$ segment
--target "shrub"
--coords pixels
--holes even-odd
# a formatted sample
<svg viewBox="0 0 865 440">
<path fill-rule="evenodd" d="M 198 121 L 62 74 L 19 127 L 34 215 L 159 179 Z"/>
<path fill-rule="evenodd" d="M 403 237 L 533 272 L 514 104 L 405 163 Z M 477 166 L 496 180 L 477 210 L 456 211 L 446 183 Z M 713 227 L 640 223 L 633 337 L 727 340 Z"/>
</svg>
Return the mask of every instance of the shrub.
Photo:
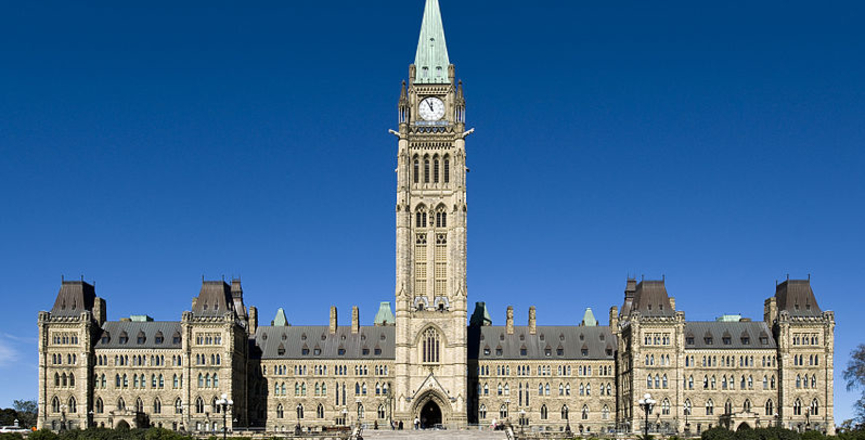
<svg viewBox="0 0 865 440">
<path fill-rule="evenodd" d="M 28 436 L 28 440 L 58 440 L 58 436 L 53 431 L 46 429 L 42 429 L 33 432 Z"/>
</svg>

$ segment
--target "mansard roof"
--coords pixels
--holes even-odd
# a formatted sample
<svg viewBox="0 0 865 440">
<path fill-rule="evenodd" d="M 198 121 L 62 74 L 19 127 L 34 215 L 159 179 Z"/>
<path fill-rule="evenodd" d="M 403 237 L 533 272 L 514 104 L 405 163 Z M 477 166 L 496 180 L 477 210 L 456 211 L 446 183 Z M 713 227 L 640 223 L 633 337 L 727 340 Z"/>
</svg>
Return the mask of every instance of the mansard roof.
<svg viewBox="0 0 865 440">
<path fill-rule="evenodd" d="M 470 359 L 487 360 L 614 360 L 617 343 L 615 337 L 608 326 L 587 327 L 583 326 L 537 326 L 535 334 L 530 334 L 528 326 L 515 326 L 513 334 L 508 335 L 505 326 L 477 326 L 469 328 L 469 336 L 468 355 Z M 563 355 L 559 356 L 556 351 L 563 348 Z M 547 356 L 546 351 L 549 347 L 551 355 Z M 522 348 L 526 348 L 526 354 L 522 355 Z M 500 347 L 501 355 L 497 354 Z"/>
<path fill-rule="evenodd" d="M 67 281 L 63 280 L 54 305 L 50 312 L 54 316 L 76 316 L 85 311 L 92 311 L 96 298 L 94 286 L 84 281 Z"/>
<path fill-rule="evenodd" d="M 820 316 L 822 312 L 810 285 L 810 280 L 790 280 L 788 279 L 776 286 L 776 291 L 775 296 L 777 304 L 779 310 L 784 310 L 788 312 L 793 316 Z"/>
<path fill-rule="evenodd" d="M 395 360 L 395 326 L 362 326 L 359 333 L 352 335 L 350 326 L 338 326 L 335 334 L 331 334 L 328 326 L 292 326 L 286 327 L 260 326 L 251 341 L 251 352 L 250 357 L 264 359 L 302 359 L 306 360 L 323 359 L 366 360 Z M 363 355 L 363 348 L 369 349 L 369 354 Z M 381 354 L 375 356 L 375 349 L 381 349 Z M 320 355 L 315 355 L 315 349 L 321 349 Z M 303 354 L 304 347 L 309 350 L 308 354 Z M 340 355 L 340 349 L 344 349 L 344 354 Z M 281 355 L 280 345 L 283 350 Z"/>
<path fill-rule="evenodd" d="M 684 329 L 686 349 L 711 349 L 715 350 L 722 349 L 775 349 L 777 345 L 771 330 L 766 323 L 761 321 L 757 322 L 745 321 L 735 322 L 709 321 L 707 322 L 687 322 Z M 724 337 L 729 338 L 729 344 L 724 343 Z M 766 343 L 761 342 L 761 338 L 765 338 Z M 692 338 L 693 344 L 687 342 Z M 711 338 L 711 344 L 707 339 Z"/>
<path fill-rule="evenodd" d="M 637 283 L 633 301 L 632 310 L 638 310 L 643 316 L 671 316 L 675 314 L 670 302 L 666 289 L 664 280 L 645 280 Z"/>
<path fill-rule="evenodd" d="M 174 335 L 181 335 L 181 322 L 140 322 L 123 321 L 119 322 L 106 322 L 96 337 L 95 349 L 182 349 L 182 340 L 174 343 Z M 127 343 L 121 343 L 120 336 L 125 333 L 128 338 Z M 138 343 L 138 336 L 144 336 L 144 344 Z M 157 344 L 157 337 L 160 333 L 163 338 L 162 342 Z M 103 342 L 103 336 L 108 336 L 107 341 Z"/>
<path fill-rule="evenodd" d="M 231 291 L 231 287 L 223 281 L 203 281 L 200 292 L 195 302 L 192 312 L 198 316 L 220 316 L 233 309 L 234 302 Z"/>
</svg>

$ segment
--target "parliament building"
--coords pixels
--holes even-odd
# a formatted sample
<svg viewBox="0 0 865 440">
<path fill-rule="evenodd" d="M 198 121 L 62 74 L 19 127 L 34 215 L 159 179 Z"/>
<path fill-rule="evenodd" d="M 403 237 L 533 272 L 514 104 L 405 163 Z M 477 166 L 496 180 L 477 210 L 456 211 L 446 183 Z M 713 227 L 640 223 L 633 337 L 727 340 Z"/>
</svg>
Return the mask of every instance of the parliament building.
<svg viewBox="0 0 865 440">
<path fill-rule="evenodd" d="M 393 302 L 382 302 L 371 325 L 362 325 L 358 308 L 351 309 L 351 326 L 337 325 L 337 310 L 332 306 L 328 324 L 317 326 L 290 325 L 282 308 L 262 326 L 257 307 L 247 306 L 240 280 L 206 281 L 178 321 L 155 322 L 145 314 L 108 322 L 107 303 L 88 282 L 64 280 L 51 310 L 39 312 L 39 427 L 53 429 L 152 426 L 199 432 L 254 429 L 279 432 L 358 424 L 385 427 L 402 422 L 408 429 L 416 418 L 426 427 L 441 425 L 453 428 L 497 422 L 555 431 L 570 429 L 583 435 L 641 431 L 647 419 L 639 403 L 647 393 L 657 402 L 648 420 L 651 430 L 692 436 L 717 425 L 731 428 L 781 426 L 799 430 L 812 429 L 833 433 L 834 313 L 820 308 L 808 280 L 787 279 L 766 295 L 762 320 L 726 315 L 713 322 L 688 322 L 661 280 L 626 279 L 620 307 L 612 306 L 604 324 L 588 309 L 581 322 L 570 326 L 544 326 L 536 322 L 534 306 L 527 309 L 519 326 L 509 306 L 502 325 L 495 325 L 483 302 L 474 302 L 470 316 L 467 283 L 467 152 L 466 99 L 448 55 L 438 0 L 426 0 L 415 60 L 399 92 L 396 161 L 396 276 Z"/>
</svg>

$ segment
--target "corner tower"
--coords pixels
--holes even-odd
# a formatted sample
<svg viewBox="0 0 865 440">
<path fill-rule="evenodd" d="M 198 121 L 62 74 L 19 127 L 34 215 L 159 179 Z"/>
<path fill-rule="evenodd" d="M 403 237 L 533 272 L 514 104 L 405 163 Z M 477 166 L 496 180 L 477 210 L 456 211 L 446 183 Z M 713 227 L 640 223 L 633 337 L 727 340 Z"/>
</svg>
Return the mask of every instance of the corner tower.
<svg viewBox="0 0 865 440">
<path fill-rule="evenodd" d="M 467 302 L 466 281 L 466 165 L 465 138 L 471 131 L 465 131 L 465 105 L 461 84 L 455 80 L 455 69 L 449 60 L 438 0 L 426 0 L 415 60 L 409 69 L 409 82 L 402 85 L 399 102 L 399 131 L 390 131 L 398 137 L 397 197 L 396 206 L 396 375 L 395 380 L 396 418 L 407 420 L 420 419 L 422 424 L 464 425 L 466 421 Z"/>
</svg>

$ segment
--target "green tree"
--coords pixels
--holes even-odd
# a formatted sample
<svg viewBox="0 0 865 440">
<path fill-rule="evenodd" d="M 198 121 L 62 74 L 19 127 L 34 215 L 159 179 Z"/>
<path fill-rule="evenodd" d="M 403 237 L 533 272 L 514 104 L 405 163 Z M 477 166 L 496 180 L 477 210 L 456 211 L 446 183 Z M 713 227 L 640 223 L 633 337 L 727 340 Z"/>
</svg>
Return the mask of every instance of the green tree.
<svg viewBox="0 0 865 440">
<path fill-rule="evenodd" d="M 862 389 L 862 394 L 859 399 L 854 405 L 854 409 L 858 423 L 865 423 L 865 344 L 859 344 L 858 347 L 851 352 L 851 356 L 843 373 L 843 376 L 846 381 L 847 390 Z"/>
<path fill-rule="evenodd" d="M 13 403 L 13 407 L 18 415 L 19 425 L 22 427 L 28 428 L 36 426 L 38 411 L 38 403 L 34 400 L 15 400 Z"/>
</svg>

